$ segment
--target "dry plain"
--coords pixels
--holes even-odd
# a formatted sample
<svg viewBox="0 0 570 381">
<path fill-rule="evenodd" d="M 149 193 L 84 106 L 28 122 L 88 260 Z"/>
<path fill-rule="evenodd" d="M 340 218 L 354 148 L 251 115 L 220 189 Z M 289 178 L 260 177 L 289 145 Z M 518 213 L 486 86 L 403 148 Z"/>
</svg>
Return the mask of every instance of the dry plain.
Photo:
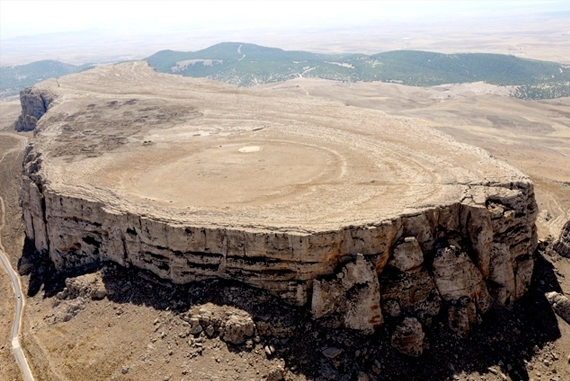
<svg viewBox="0 0 570 381">
<path fill-rule="evenodd" d="M 196 380 L 263 379 L 273 370 L 284 366 L 286 379 L 301 380 L 348 374 L 354 379 L 397 379 L 440 380 L 565 379 L 570 377 L 570 330 L 567 323 L 553 315 L 540 293 L 554 288 L 569 293 L 570 268 L 568 260 L 542 253 L 530 296 L 512 310 L 497 312 L 493 323 L 486 324 L 469 340 L 456 340 L 443 330 L 431 349 L 419 362 L 400 357 L 378 342 L 386 339 L 382 331 L 371 339 L 312 326 L 310 320 L 298 311 L 282 306 L 268 295 L 231 283 L 178 287 L 130 270 L 112 267 L 102 270 L 101 275 L 109 294 L 106 300 L 88 302 L 75 310 L 68 321 L 59 320 L 63 307 L 70 308 L 53 295 L 59 288 L 56 280 L 46 280 L 42 290 L 29 299 L 25 325 L 24 342 L 39 380 L 122 379 Z M 500 95 L 505 90 L 479 84 L 422 89 L 383 84 L 348 84 L 301 79 L 264 87 L 264 94 L 281 91 L 297 93 L 300 103 L 319 103 L 319 96 L 341 101 L 348 108 L 374 108 L 389 114 L 414 117 L 453 136 L 460 141 L 478 146 L 530 175 L 535 183 L 540 210 L 539 231 L 542 240 L 557 233 L 570 206 L 568 99 L 539 102 L 520 101 Z M 184 322 L 173 312 L 178 306 L 199 308 L 207 302 L 233 305 L 253 312 L 273 332 L 253 342 L 251 348 L 234 348 L 219 340 L 203 338 L 191 344 L 185 336 Z M 17 263 L 23 243 L 22 225 L 16 212 L 9 217 L 13 233 L 2 241 Z M 147 184 L 155 178 L 142 170 L 127 178 L 110 176 L 105 180 L 133 194 L 133 184 Z M 159 204 L 184 203 L 184 197 L 176 199 L 173 194 L 139 194 L 135 197 L 157 199 Z M 18 112 L 17 106 L 3 104 L 2 121 L 5 132 Z M 331 359 L 322 356 L 323 349 L 328 347 L 355 348 L 359 350 Z M 1 187 L 11 193 L 14 207 L 19 183 L 12 175 Z M 259 145 L 250 139 L 233 147 L 247 150 L 242 154 L 257 153 Z M 336 160 L 328 152 L 317 154 L 313 161 L 325 163 Z M 143 140 L 158 144 L 166 135 L 140 135 Z M 176 174 L 176 161 L 169 159 L 174 153 L 165 152 L 161 156 Z M 261 190 L 255 184 L 245 184 L 244 194 Z M 61 144 L 61 150 L 82 149 L 69 142 Z M 15 156 L 10 171 L 17 171 L 20 164 Z M 277 353 L 266 354 L 266 348 L 276 347 Z M 34 283 L 33 274 L 24 283 Z M 3 322 L 10 319 L 9 313 L 2 316 Z M 205 183 L 204 195 L 211 191 Z M 266 157 L 278 163 L 280 158 Z M 298 145 L 286 154 L 295 153 Z M 111 138 L 105 144 L 116 144 Z M 269 147 L 275 153 L 280 147 Z M 228 200 L 218 199 L 222 206 Z"/>
<path fill-rule="evenodd" d="M 12 253 L 14 248 L 6 243 L 7 248 L 3 247 L 4 240 L 9 243 L 14 236 L 10 237 L 14 224 L 9 222 L 15 220 L 6 205 L 9 201 L 11 207 L 15 200 L 9 189 L 15 192 L 15 187 L 6 187 L 4 185 L 15 181 L 19 182 L 10 169 L 18 168 L 10 164 L 19 161 L 13 153 L 21 150 L 21 145 L 18 139 L 5 135 L 0 135 L 0 184 L 4 184 L 0 188 L 0 197 L 2 201 L 0 212 L 0 250 L 6 250 Z M 3 268 L 0 272 L 0 306 L 0 355 L 0 379 L 7 380 L 21 380 L 20 372 L 13 358 L 11 348 L 11 330 L 14 314 L 15 298 L 10 280 Z M 3 117 L 18 115 L 13 113 L 2 113 Z M 2 104 L 2 111 L 7 111 Z M 15 208 L 10 208 L 13 214 Z M 18 215 L 21 212 L 15 211 Z"/>
</svg>

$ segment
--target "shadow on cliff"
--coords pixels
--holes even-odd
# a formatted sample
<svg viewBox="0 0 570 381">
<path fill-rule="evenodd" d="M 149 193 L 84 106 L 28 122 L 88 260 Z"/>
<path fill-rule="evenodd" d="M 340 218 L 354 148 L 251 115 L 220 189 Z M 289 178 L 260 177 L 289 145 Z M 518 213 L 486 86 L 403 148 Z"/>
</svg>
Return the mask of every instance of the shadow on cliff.
<svg viewBox="0 0 570 381">
<path fill-rule="evenodd" d="M 228 305 L 247 311 L 255 322 L 262 346 L 271 348 L 268 357 L 278 357 L 284 359 L 288 371 L 320 380 L 399 380 L 438 381 L 453 379 L 455 375 L 479 373 L 500 379 L 499 370 L 514 380 L 529 380 L 525 362 L 529 360 L 543 347 L 560 337 L 557 320 L 543 293 L 550 291 L 561 291 L 553 267 L 545 255 L 544 245 L 537 253 L 537 259 L 531 287 L 528 293 L 510 309 L 496 305 L 486 314 L 483 324 L 474 328 L 467 339 L 459 339 L 447 327 L 442 316 L 435 320 L 426 337 L 429 346 L 419 358 L 404 357 L 390 346 L 390 336 L 395 322 L 388 322 L 369 337 L 350 330 L 323 326 L 313 321 L 307 309 L 285 305 L 281 300 L 262 290 L 249 287 L 235 281 L 217 280 L 202 281 L 184 285 L 175 285 L 144 270 L 123 267 L 107 262 L 99 268 L 83 269 L 83 273 L 100 269 L 108 300 L 118 304 L 146 305 L 158 310 L 170 310 L 177 314 L 184 314 L 192 308 L 209 302 L 218 305 Z M 78 274 L 55 274 L 49 263 L 30 250 L 29 243 L 24 255 L 33 256 L 20 259 L 22 269 L 30 274 L 29 295 L 38 294 L 43 284 L 45 297 L 50 297 L 65 287 L 65 279 Z M 232 352 L 248 351 L 245 345 L 227 345 Z"/>
<path fill-rule="evenodd" d="M 424 356 L 424 360 L 445 364 L 451 371 L 448 376 L 461 372 L 485 374 L 500 371 L 514 380 L 530 380 L 525 362 L 530 361 L 540 349 L 559 338 L 560 332 L 557 319 L 544 295 L 548 291 L 561 291 L 553 266 L 544 255 L 544 246 L 537 253 L 535 268 L 531 286 L 527 294 L 510 309 L 500 305 L 494 305 L 484 318 L 484 323 L 473 329 L 468 339 L 460 340 L 439 324 L 431 333 L 430 338 L 433 347 Z"/>
<path fill-rule="evenodd" d="M 98 263 L 92 265 L 78 268 L 72 272 L 64 273 L 57 272 L 53 263 L 46 254 L 43 254 L 35 250 L 35 246 L 33 241 L 26 238 L 22 250 L 22 254 L 18 262 L 17 270 L 20 275 L 29 276 L 27 296 L 33 297 L 43 290 L 43 297 L 46 298 L 52 297 L 65 288 L 65 281 L 67 278 L 74 277 L 84 274 L 98 271 L 102 266 Z"/>
<path fill-rule="evenodd" d="M 50 289 L 50 274 L 54 274 L 55 270 L 52 262 L 44 255 L 35 250 L 35 246 L 33 241 L 26 238 L 22 250 L 22 254 L 18 261 L 17 269 L 19 274 L 22 276 L 29 276 L 27 296 L 32 297 L 38 294 L 44 284 L 46 289 Z M 51 293 L 45 296 L 52 296 Z"/>
</svg>

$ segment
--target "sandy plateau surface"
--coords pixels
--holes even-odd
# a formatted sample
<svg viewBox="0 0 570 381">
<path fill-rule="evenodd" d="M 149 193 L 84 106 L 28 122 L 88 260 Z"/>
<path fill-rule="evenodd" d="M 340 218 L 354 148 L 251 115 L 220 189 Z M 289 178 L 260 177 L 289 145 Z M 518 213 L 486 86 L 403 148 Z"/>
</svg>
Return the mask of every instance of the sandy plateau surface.
<svg viewBox="0 0 570 381">
<path fill-rule="evenodd" d="M 97 197 L 119 207 L 142 208 L 169 218 L 193 218 L 254 228 L 271 228 L 270 219 L 277 218 L 281 226 L 298 229 L 324 229 L 323 217 L 334 224 L 362 222 L 375 217 L 371 208 L 388 214 L 404 205 L 423 206 L 461 196 L 456 184 L 485 179 L 499 181 L 501 173 L 513 173 L 512 165 L 531 175 L 542 212 L 539 229 L 542 239 L 555 232 L 569 209 L 568 100 L 525 102 L 503 97 L 500 90 L 482 84 L 423 89 L 383 84 L 348 84 L 300 79 L 248 91 L 206 81 L 188 81 L 187 89 L 179 89 L 180 78 L 168 77 L 162 90 L 174 94 L 164 103 L 144 91 L 144 80 L 132 94 L 120 86 L 105 93 L 93 92 L 102 76 L 129 82 L 129 75 L 144 76 L 144 67 L 133 65 L 131 73 L 106 67 L 84 83 L 59 117 L 47 122 L 58 127 L 57 133 L 41 132 L 36 143 L 50 147 L 54 185 L 87 197 Z M 443 327 L 435 327 L 429 350 L 417 360 L 400 355 L 390 348 L 388 333 L 380 330 L 369 338 L 343 330 L 315 326 L 307 312 L 285 305 L 266 293 L 227 281 L 175 286 L 145 272 L 108 265 L 95 274 L 81 277 L 82 282 L 102 282 L 108 295 L 102 300 L 71 296 L 64 279 L 47 276 L 42 263 L 33 268 L 19 266 L 30 295 L 25 316 L 23 342 L 38 380 L 271 380 L 272 375 L 283 375 L 286 380 L 455 380 L 468 381 L 539 380 L 570 380 L 570 325 L 555 315 L 543 296 L 546 291 L 570 292 L 570 260 L 555 255 L 542 243 L 530 292 L 510 310 L 496 309 L 468 339 L 458 339 Z M 253 316 L 260 334 L 242 345 L 232 345 L 204 332 L 190 334 L 184 312 L 212 309 L 211 305 L 237 308 Z M 20 214 L 12 212 L 6 221 L 11 233 L 1 238 L 14 263 L 22 256 L 23 234 Z M 16 210 L 19 185 L 17 176 L 2 177 L 1 189 Z M 426 137 L 424 126 L 434 126 L 463 142 L 482 147 L 511 165 L 506 165 L 476 149 L 456 142 L 434 129 Z M 8 368 L 8 380 L 18 377 L 6 347 L 0 350 L 1 372 Z M 1 173 L 20 170 L 21 155 L 2 163 Z M 1 300 L 0 327 L 9 326 L 12 314 Z M 0 129 L 9 130 L 12 110 L 2 114 Z M 262 210 L 266 220 L 248 219 L 253 208 Z M 233 190 L 243 198 L 237 203 L 226 197 Z M 301 202 L 310 196 L 319 200 L 317 207 Z M 245 94 L 260 98 L 255 105 L 247 103 Z M 225 112 L 213 107 L 212 99 L 224 104 Z M 73 174 L 71 183 L 56 182 L 69 174 Z M 60 80 L 60 86 L 70 86 L 74 78 Z M 211 183 L 201 176 L 207 169 L 212 174 Z M 360 213 L 345 217 L 352 207 Z M 137 201 L 124 206 L 124 198 Z M 282 211 L 271 205 L 287 205 Z M 271 165 L 274 175 L 265 173 Z"/>
<path fill-rule="evenodd" d="M 509 87 L 489 85 L 485 83 L 453 84 L 424 88 L 382 83 L 356 83 L 352 84 L 302 78 L 264 87 L 293 93 L 336 99 L 352 106 L 379 109 L 389 114 L 414 117 L 422 120 L 428 125 L 445 132 L 459 141 L 485 149 L 495 157 L 512 165 L 531 177 L 535 185 L 537 200 L 541 213 L 537 222 L 540 237 L 557 236 L 562 226 L 570 217 L 570 98 L 565 98 L 543 101 L 526 101 L 508 97 Z"/>
<path fill-rule="evenodd" d="M 427 128 L 414 119 L 389 116 L 382 112 L 309 97 L 298 97 L 262 89 L 241 89 L 208 81 L 157 74 L 144 63 L 101 67 L 93 71 L 60 79 L 50 90 L 64 94 L 41 122 L 34 144 L 43 155 L 42 168 L 52 190 L 102 202 L 118 210 L 147 213 L 200 226 L 223 226 L 237 228 L 300 231 L 321 231 L 349 225 L 374 223 L 425 207 L 460 202 L 471 185 L 507 183 L 525 178 L 520 172 L 475 147 L 461 144 L 434 129 Z"/>
</svg>

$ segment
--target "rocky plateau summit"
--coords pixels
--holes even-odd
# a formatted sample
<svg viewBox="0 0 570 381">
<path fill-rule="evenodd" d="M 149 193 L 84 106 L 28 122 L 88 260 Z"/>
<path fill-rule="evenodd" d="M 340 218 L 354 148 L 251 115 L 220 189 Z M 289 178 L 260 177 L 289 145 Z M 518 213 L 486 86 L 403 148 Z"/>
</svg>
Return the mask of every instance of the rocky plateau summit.
<svg viewBox="0 0 570 381">
<path fill-rule="evenodd" d="M 300 98 L 266 89 L 244 89 L 207 80 L 184 78 L 158 73 L 142 62 L 106 66 L 38 84 L 21 93 L 22 111 L 16 129 L 35 131 L 26 153 L 21 196 L 26 232 L 38 252 L 49 257 L 59 272 L 111 261 L 125 267 L 139 267 L 178 284 L 218 278 L 235 280 L 269 291 L 291 305 L 307 306 L 321 324 L 372 333 L 389 320 L 395 326 L 391 345 L 411 356 L 422 354 L 424 335 L 436 316 L 444 316 L 451 329 L 459 336 L 468 336 L 471 327 L 481 321 L 494 302 L 509 306 L 527 292 L 535 262 L 537 209 L 532 182 L 524 174 L 480 149 L 460 143 L 414 119 L 398 117 L 317 98 Z"/>
</svg>

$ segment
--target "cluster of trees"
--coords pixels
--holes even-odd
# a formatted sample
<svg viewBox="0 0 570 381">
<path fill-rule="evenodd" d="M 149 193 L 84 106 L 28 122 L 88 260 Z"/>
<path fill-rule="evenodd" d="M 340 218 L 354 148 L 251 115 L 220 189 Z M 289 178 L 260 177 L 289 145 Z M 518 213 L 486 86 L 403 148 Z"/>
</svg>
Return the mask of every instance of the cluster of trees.
<svg viewBox="0 0 570 381">
<path fill-rule="evenodd" d="M 559 82 L 550 82 L 532 85 L 524 85 L 516 87 L 512 94 L 515 97 L 521 99 L 532 100 L 551 99 L 563 97 L 570 97 L 570 81 L 561 81 Z"/>
</svg>

